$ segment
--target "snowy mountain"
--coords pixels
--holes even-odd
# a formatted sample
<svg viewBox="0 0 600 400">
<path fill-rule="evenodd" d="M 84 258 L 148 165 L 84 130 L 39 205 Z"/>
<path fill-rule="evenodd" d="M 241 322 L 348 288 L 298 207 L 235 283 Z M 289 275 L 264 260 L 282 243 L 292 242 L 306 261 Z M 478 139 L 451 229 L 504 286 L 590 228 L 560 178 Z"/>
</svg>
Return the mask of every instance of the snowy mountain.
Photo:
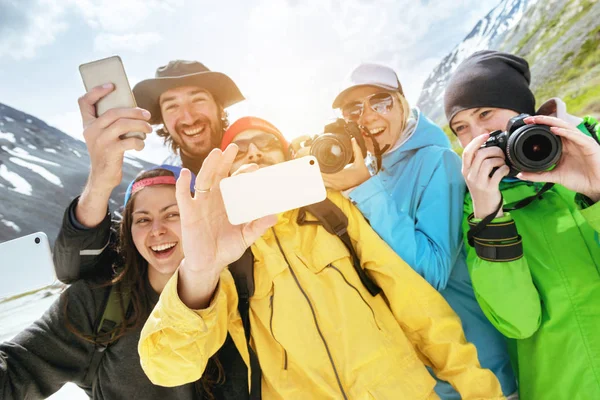
<svg viewBox="0 0 600 400">
<path fill-rule="evenodd" d="M 431 118 L 442 126 L 447 124 L 443 110 L 443 95 L 446 83 L 453 72 L 460 63 L 471 54 L 481 49 L 494 49 L 514 53 L 526 58 L 530 65 L 532 77 L 531 87 L 539 104 L 551 97 L 561 97 L 567 104 L 569 111 L 574 114 L 600 116 L 600 29 L 600 2 L 596 0 L 504 0 L 485 17 L 479 21 L 469 35 L 448 54 L 432 72 L 424 84 L 418 103 L 419 107 Z"/>
<path fill-rule="evenodd" d="M 45 232 L 53 244 L 59 229 L 64 211 L 71 200 L 81 192 L 85 183 L 89 169 L 89 159 L 85 144 L 52 127 L 32 116 L 0 103 L 0 242 L 40 231 Z M 124 182 L 113 193 L 110 203 L 111 210 L 116 210 L 122 203 L 127 184 L 139 171 L 152 165 L 135 158 L 125 157 Z"/>
<path fill-rule="evenodd" d="M 418 101 L 418 106 L 431 118 L 439 123 L 445 123 L 445 118 L 443 110 L 443 95 L 446 83 L 451 75 L 462 61 L 474 52 L 485 49 L 497 49 L 507 34 L 521 19 L 528 8 L 538 0 L 503 0 L 500 4 L 490 11 L 485 18 L 479 21 L 473 29 L 462 42 L 457 45 L 451 53 L 446 56 L 432 72 L 424 83 L 422 91 Z"/>
</svg>

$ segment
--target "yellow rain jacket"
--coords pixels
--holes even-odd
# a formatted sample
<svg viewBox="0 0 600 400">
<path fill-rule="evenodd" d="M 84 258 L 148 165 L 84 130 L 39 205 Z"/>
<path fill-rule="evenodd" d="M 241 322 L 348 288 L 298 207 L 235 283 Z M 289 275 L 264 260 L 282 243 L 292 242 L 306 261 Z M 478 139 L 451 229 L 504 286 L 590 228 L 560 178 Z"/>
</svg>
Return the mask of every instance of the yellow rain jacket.
<svg viewBox="0 0 600 400">
<path fill-rule="evenodd" d="M 280 215 L 278 223 L 251 247 L 254 255 L 255 292 L 250 302 L 251 344 L 257 355 L 262 371 L 262 398 L 267 399 L 438 399 L 433 389 L 435 382 L 423 364 L 431 366 L 438 377 L 451 383 L 465 399 L 503 399 L 500 385 L 493 373 L 480 367 L 474 345 L 466 343 L 459 319 L 439 293 L 401 259 L 371 228 L 358 210 L 338 193 L 330 192 L 329 196 L 349 218 L 348 231 L 363 267 L 384 292 L 374 297 L 365 289 L 353 267 L 350 254 L 340 239 L 316 225 L 299 226 L 296 222 L 298 209 Z M 182 303 L 177 294 L 178 273 L 174 275 L 165 288 L 156 307 L 143 328 L 139 345 L 142 367 L 154 384 L 172 387 L 200 379 L 208 360 L 224 344 L 228 330 L 246 363 L 250 365 L 242 323 L 237 307 L 238 297 L 232 276 L 225 268 L 210 306 L 202 310 L 191 310 Z"/>
</svg>

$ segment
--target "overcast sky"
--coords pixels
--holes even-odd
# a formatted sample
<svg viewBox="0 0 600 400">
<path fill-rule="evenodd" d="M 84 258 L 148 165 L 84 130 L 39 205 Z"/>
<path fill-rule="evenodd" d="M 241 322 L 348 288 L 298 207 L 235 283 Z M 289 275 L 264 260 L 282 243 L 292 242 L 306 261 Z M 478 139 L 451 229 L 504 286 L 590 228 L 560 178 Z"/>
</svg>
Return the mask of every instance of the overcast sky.
<svg viewBox="0 0 600 400">
<path fill-rule="evenodd" d="M 289 138 L 308 133 L 318 133 L 329 119 L 336 115 L 329 108 L 344 77 L 360 62 L 371 61 L 387 64 L 397 71 L 408 98 L 413 104 L 417 100 L 422 84 L 433 68 L 500 0 L 412 0 L 50 0 L 0 0 L 0 102 L 34 115 L 75 137 L 82 138 L 77 99 L 84 91 L 78 72 L 79 64 L 117 54 L 121 56 L 132 85 L 154 75 L 155 69 L 173 59 L 199 60 L 212 69 L 228 74 L 238 85 L 248 100 L 229 109 L 231 120 L 246 115 L 256 115 L 272 121 Z M 151 137 L 140 157 L 159 163 L 166 154 L 156 137 Z"/>
</svg>

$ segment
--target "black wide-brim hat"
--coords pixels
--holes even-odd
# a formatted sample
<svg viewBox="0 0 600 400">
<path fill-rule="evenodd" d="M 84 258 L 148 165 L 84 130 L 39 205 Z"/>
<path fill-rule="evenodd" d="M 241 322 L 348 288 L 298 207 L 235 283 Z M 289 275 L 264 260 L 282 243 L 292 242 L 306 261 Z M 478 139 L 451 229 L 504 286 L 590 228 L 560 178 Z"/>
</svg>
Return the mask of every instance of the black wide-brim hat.
<svg viewBox="0 0 600 400">
<path fill-rule="evenodd" d="M 196 86 L 209 92 L 222 107 L 226 108 L 245 99 L 238 87 L 231 78 L 220 72 L 211 71 L 201 63 L 193 61 L 177 60 L 169 62 L 166 66 L 159 67 L 156 71 L 155 78 L 144 80 L 135 85 L 133 92 L 138 106 L 149 111 L 152 116 L 149 122 L 154 125 L 162 122 L 159 100 L 162 93 L 173 88 L 184 86 Z"/>
</svg>

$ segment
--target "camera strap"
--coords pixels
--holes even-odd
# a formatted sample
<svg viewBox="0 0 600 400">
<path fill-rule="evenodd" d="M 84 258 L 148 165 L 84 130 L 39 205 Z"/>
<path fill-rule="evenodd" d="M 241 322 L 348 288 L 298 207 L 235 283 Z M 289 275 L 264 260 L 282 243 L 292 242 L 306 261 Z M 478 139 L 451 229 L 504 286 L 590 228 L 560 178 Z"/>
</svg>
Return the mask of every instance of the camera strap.
<svg viewBox="0 0 600 400">
<path fill-rule="evenodd" d="M 502 211 L 512 211 L 516 210 L 521 209 L 527 206 L 537 199 L 541 199 L 543 194 L 549 190 L 555 185 L 549 182 L 544 184 L 544 186 L 536 194 L 523 199 L 515 203 L 517 204 L 505 206 Z"/>
<path fill-rule="evenodd" d="M 468 242 L 470 246 L 475 248 L 476 252 L 480 258 L 490 261 L 511 261 L 520 258 L 523 254 L 521 238 L 517 231 L 515 222 L 511 221 L 492 223 L 493 220 L 501 208 L 505 211 L 512 211 L 524 208 L 537 199 L 541 199 L 543 194 L 553 187 L 555 183 L 545 183 L 543 187 L 535 194 L 519 201 L 516 204 L 507 206 L 502 208 L 503 202 L 502 193 L 500 201 L 496 209 L 480 221 L 476 223 L 471 221 L 475 218 L 473 212 L 468 218 L 468 222 L 471 227 L 467 234 Z"/>
<path fill-rule="evenodd" d="M 378 142 L 377 142 L 370 133 L 368 136 L 372 142 L 375 154 L 376 162 L 376 168 L 375 173 L 377 173 L 381 170 L 382 166 L 382 156 L 385 151 L 390 148 L 389 144 L 385 145 L 383 149 L 380 148 Z"/>
</svg>

